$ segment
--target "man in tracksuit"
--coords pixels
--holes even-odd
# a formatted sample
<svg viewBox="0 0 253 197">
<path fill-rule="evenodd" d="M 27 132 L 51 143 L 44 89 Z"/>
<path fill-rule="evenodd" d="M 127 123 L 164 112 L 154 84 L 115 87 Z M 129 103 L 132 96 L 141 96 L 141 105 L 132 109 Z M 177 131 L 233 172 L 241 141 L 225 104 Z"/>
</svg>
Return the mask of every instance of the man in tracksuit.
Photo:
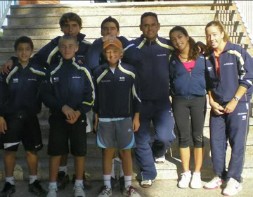
<svg viewBox="0 0 253 197">
<path fill-rule="evenodd" d="M 210 121 L 210 140 L 213 166 L 215 177 L 203 187 L 207 189 L 214 189 L 219 187 L 225 179 L 227 183 L 222 193 L 225 195 L 231 196 L 236 194 L 242 189 L 241 182 L 241 176 L 243 168 L 245 150 L 248 127 L 249 109 L 249 100 L 248 90 L 252 87 L 253 79 L 253 64 L 252 59 L 248 53 L 240 46 L 229 42 L 227 35 L 222 24 L 218 21 L 212 21 L 206 25 L 206 29 L 207 44 L 211 49 L 211 53 L 206 59 L 206 64 L 208 72 L 207 83 L 210 106 L 211 106 Z M 227 170 L 226 169 L 226 159 L 227 141 L 229 141 L 232 151 L 231 156 Z"/>
<path fill-rule="evenodd" d="M 164 162 L 164 156 L 168 147 L 175 138 L 174 131 L 174 120 L 172 112 L 171 105 L 169 98 L 169 80 L 168 61 L 168 57 L 172 49 L 171 45 L 169 40 L 159 37 L 158 33 L 160 26 L 156 13 L 148 12 L 141 15 L 141 21 L 140 28 L 143 33 L 140 37 L 134 40 L 133 43 L 141 50 L 141 64 L 136 66 L 137 72 L 140 79 L 140 97 L 142 101 L 142 104 L 140 112 L 140 130 L 135 134 L 136 138 L 136 146 L 135 153 L 137 162 L 140 168 L 140 185 L 143 187 L 149 187 L 152 185 L 152 181 L 156 178 L 157 174 L 154 162 L 154 157 L 158 158 L 162 157 Z M 155 131 L 153 144 L 150 146 L 151 140 L 150 127 L 151 121 Z"/>
</svg>

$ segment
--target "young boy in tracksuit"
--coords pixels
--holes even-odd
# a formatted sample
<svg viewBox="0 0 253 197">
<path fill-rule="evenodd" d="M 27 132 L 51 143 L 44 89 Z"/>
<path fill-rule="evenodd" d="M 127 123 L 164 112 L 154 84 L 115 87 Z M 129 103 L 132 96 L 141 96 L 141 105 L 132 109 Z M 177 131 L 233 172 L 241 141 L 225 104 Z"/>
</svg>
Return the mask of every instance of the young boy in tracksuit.
<svg viewBox="0 0 253 197">
<path fill-rule="evenodd" d="M 225 188 L 222 192 L 224 195 L 231 196 L 237 194 L 242 188 L 241 181 L 246 145 L 247 132 L 249 113 L 249 100 L 248 91 L 252 87 L 253 79 L 253 64 L 251 56 L 240 46 L 230 42 L 222 24 L 218 21 L 211 21 L 205 27 L 207 41 L 207 45 L 210 49 L 210 54 L 206 59 L 206 64 L 208 72 L 207 83 L 210 104 L 211 108 L 210 119 L 210 137 L 212 160 L 215 177 L 203 187 L 207 189 L 215 189 L 222 185 L 223 181 L 227 181 Z M 226 171 L 226 159 L 227 141 L 229 141 L 232 150 L 230 160 Z"/>
<path fill-rule="evenodd" d="M 78 64 L 75 58 L 75 54 L 78 50 L 78 43 L 75 37 L 65 35 L 60 38 L 58 46 L 63 58 L 61 59 L 59 64 L 52 65 L 47 69 L 50 72 L 49 77 L 46 83 L 42 84 L 41 92 L 43 97 L 43 101 L 50 109 L 51 115 L 49 118 L 50 130 L 48 146 L 48 153 L 50 156 L 50 180 L 48 197 L 53 197 L 57 195 L 57 175 L 61 157 L 61 156 L 69 153 L 68 141 L 70 141 L 70 149 L 73 156 L 74 154 L 75 164 L 75 171 L 76 177 L 74 189 L 74 196 L 85 196 L 83 185 L 84 159 L 86 152 L 86 113 L 91 110 L 94 100 L 94 95 L 92 78 L 88 69 Z"/>
<path fill-rule="evenodd" d="M 132 173 L 132 163 L 131 150 L 135 145 L 134 132 L 138 131 L 140 123 L 139 122 L 139 110 L 140 100 L 137 94 L 138 90 L 136 74 L 133 66 L 127 64 L 120 61 L 123 55 L 123 49 L 122 44 L 119 39 L 115 38 L 114 39 L 105 41 L 103 44 L 103 50 L 107 63 L 100 65 L 94 72 L 94 76 L 96 93 L 96 97 L 94 110 L 96 114 L 95 123 L 97 130 L 97 143 L 100 148 L 103 148 L 103 170 L 104 186 L 98 197 L 112 196 L 111 176 L 112 166 L 112 160 L 117 149 L 118 149 L 121 156 L 124 175 L 125 186 L 123 191 L 125 196 L 139 196 L 135 188 L 131 187 Z"/>
<path fill-rule="evenodd" d="M 29 172 L 29 191 L 38 196 L 42 196 L 46 194 L 46 192 L 41 186 L 37 176 L 38 160 L 37 152 L 43 148 L 42 141 L 41 132 L 37 115 L 41 109 L 41 100 L 39 96 L 39 88 L 42 81 L 46 75 L 46 71 L 42 66 L 37 64 L 31 57 L 33 50 L 33 42 L 29 37 L 23 36 L 15 41 L 14 47 L 17 57 L 17 61 L 13 66 L 9 73 L 10 74 L 0 74 L 0 137 L 2 139 L 4 150 L 5 178 L 5 184 L 0 196 L 9 196 L 15 192 L 15 186 L 13 174 L 15 165 L 15 159 L 19 144 L 22 142 L 25 149 Z"/>
</svg>

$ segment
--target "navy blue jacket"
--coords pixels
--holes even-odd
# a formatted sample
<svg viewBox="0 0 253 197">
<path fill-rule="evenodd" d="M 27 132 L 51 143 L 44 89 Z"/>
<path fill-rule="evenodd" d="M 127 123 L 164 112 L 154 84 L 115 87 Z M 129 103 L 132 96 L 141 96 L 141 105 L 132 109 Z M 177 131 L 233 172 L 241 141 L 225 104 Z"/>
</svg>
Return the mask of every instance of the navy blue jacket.
<svg viewBox="0 0 253 197">
<path fill-rule="evenodd" d="M 248 89 L 252 86 L 253 78 L 253 62 L 251 57 L 241 46 L 234 44 L 228 41 L 223 51 L 219 56 L 220 66 L 220 76 L 216 75 L 215 58 L 214 53 L 207 57 L 206 58 L 206 63 L 208 72 L 207 83 L 208 90 L 212 91 L 215 101 L 221 104 L 228 102 L 233 98 L 240 84 Z M 247 93 L 239 101 L 248 101 Z"/>
<path fill-rule="evenodd" d="M 150 42 L 143 36 L 142 36 L 132 41 L 141 51 L 141 64 L 136 66 L 137 72 L 140 78 L 140 96 L 141 100 L 167 100 L 169 96 L 169 73 L 168 58 L 173 48 L 170 41 L 161 37 L 157 37 L 155 41 Z"/>
<path fill-rule="evenodd" d="M 75 110 L 79 110 L 83 116 L 84 114 L 90 110 L 94 103 L 95 95 L 94 91 L 94 87 L 90 73 L 87 68 L 79 66 L 75 61 L 74 57 L 72 60 L 67 60 L 61 59 L 59 65 L 54 65 L 49 67 L 49 72 L 47 80 L 42 85 L 41 91 L 43 100 L 46 106 L 48 106 L 53 113 L 61 113 L 62 107 L 66 104 Z"/>
<path fill-rule="evenodd" d="M 199 96 L 203 96 L 206 95 L 206 82 L 205 78 L 206 72 L 205 59 L 203 55 L 200 55 L 196 60 L 195 66 L 190 73 L 185 68 L 183 64 L 175 54 L 173 54 L 170 59 L 169 67 L 170 79 L 170 88 L 172 96 L 182 96 L 186 98 L 189 97 Z"/>
<path fill-rule="evenodd" d="M 14 65 L 8 74 L 1 74 L 0 77 L 0 116 L 10 115 L 14 115 L 14 114 L 22 111 L 27 113 L 31 115 L 35 115 L 40 112 L 41 108 L 41 100 L 39 96 L 39 87 L 43 79 L 45 79 L 46 73 L 45 69 L 41 66 L 36 64 L 31 58 L 29 64 L 24 68 L 18 63 Z"/>
<path fill-rule="evenodd" d="M 87 55 L 88 59 L 87 64 L 92 71 L 98 66 L 103 64 L 106 63 L 106 59 L 104 58 L 103 51 L 103 42 L 102 38 L 98 38 L 100 39 L 96 39 L 90 47 Z M 140 53 L 138 48 L 132 43 L 122 36 L 118 37 L 118 38 L 121 42 L 123 46 L 124 50 L 124 55 L 122 61 L 132 65 L 138 65 L 139 63 L 139 59 L 140 59 L 138 55 Z"/>
<path fill-rule="evenodd" d="M 95 85 L 96 93 L 96 100 L 94 108 L 94 111 L 99 114 L 99 118 L 110 118 L 129 117 L 133 116 L 133 113 L 139 112 L 140 102 L 138 95 L 138 80 L 135 71 L 134 67 L 126 63 L 120 62 L 116 68 L 114 74 L 110 69 L 108 63 L 101 65 L 95 69 L 94 74 Z"/>
</svg>

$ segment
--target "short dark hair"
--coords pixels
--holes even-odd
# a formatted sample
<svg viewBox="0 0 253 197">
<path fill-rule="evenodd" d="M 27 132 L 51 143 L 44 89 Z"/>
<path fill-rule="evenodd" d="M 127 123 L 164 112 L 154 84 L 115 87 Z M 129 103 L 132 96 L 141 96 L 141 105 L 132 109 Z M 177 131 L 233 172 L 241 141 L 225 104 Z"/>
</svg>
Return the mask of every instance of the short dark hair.
<svg viewBox="0 0 253 197">
<path fill-rule="evenodd" d="M 106 18 L 102 21 L 101 26 L 101 31 L 105 23 L 110 22 L 114 23 L 116 25 L 118 32 L 120 28 L 119 23 L 116 19 L 110 16 Z"/>
<path fill-rule="evenodd" d="M 71 12 L 67 12 L 69 13 L 64 13 L 61 17 L 59 21 L 60 26 L 61 28 L 69 21 L 73 21 L 77 22 L 81 29 L 82 27 L 82 20 L 79 15 L 76 15 L 78 14 Z"/>
<path fill-rule="evenodd" d="M 26 43 L 29 44 L 33 51 L 34 47 L 33 42 L 31 38 L 26 36 L 22 36 L 18 38 L 15 40 L 14 46 L 14 50 L 17 51 L 18 45 L 22 43 Z"/>
<path fill-rule="evenodd" d="M 146 12 L 141 15 L 141 19 L 140 23 L 142 24 L 142 22 L 144 18 L 149 16 L 154 17 L 157 21 L 159 23 L 157 14 L 153 12 Z"/>
</svg>

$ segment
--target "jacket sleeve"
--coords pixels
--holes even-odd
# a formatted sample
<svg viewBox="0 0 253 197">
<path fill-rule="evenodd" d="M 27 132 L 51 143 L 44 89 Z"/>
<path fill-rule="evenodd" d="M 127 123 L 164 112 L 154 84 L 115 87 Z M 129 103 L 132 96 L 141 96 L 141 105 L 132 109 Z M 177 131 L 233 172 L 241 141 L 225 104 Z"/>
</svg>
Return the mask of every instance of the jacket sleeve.
<svg viewBox="0 0 253 197">
<path fill-rule="evenodd" d="M 139 88 L 140 80 L 138 75 L 135 71 L 135 77 L 133 86 L 132 90 L 133 94 L 133 113 L 135 113 L 140 112 L 141 102 L 139 95 L 140 95 L 140 86 Z"/>
<path fill-rule="evenodd" d="M 82 100 L 82 104 L 81 102 L 78 106 L 78 110 L 83 114 L 85 114 L 91 110 L 94 104 L 95 96 L 94 83 L 93 85 L 92 77 L 89 70 L 87 68 L 83 67 L 82 68 L 82 69 L 84 73 L 85 78 L 84 83 L 84 92 Z"/>
<path fill-rule="evenodd" d="M 5 102 L 6 102 L 8 93 L 7 94 L 8 89 L 7 84 L 5 80 L 5 78 L 6 78 L 4 74 L 0 74 L 0 116 L 4 116 L 4 112 Z"/>
</svg>

